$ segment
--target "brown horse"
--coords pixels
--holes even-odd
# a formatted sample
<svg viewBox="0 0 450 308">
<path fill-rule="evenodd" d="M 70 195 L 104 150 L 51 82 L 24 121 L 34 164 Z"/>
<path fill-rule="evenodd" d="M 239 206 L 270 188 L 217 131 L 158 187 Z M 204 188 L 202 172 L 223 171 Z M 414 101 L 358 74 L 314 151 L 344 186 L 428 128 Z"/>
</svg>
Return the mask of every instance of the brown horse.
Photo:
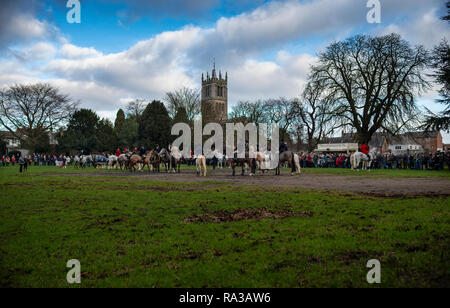
<svg viewBox="0 0 450 308">
<path fill-rule="evenodd" d="M 161 159 L 158 152 L 156 150 L 151 150 L 148 156 L 149 160 L 149 161 L 153 169 L 153 172 L 160 172 L 160 167 Z"/>
<path fill-rule="evenodd" d="M 130 172 L 136 171 L 136 170 L 140 171 L 141 169 L 140 163 L 141 165 L 143 162 L 142 158 L 140 155 L 134 154 L 130 157 L 129 164 Z"/>
<path fill-rule="evenodd" d="M 149 172 L 153 169 L 152 166 L 151 160 L 151 156 L 153 151 L 150 151 L 146 152 L 146 154 L 144 160 L 143 158 L 142 170 L 144 170 L 147 165 Z"/>
<path fill-rule="evenodd" d="M 255 174 L 256 170 L 256 160 L 253 158 L 232 158 L 228 160 L 232 168 L 232 175 L 235 176 L 235 167 L 240 164 L 242 169 L 241 176 L 245 175 L 245 164 L 248 164 L 251 170 L 249 175 L 251 176 Z"/>
<path fill-rule="evenodd" d="M 295 153 L 290 151 L 286 151 L 279 154 L 279 160 L 278 165 L 276 169 L 276 175 L 281 175 L 280 167 L 282 163 L 288 163 L 292 170 L 292 174 L 294 174 L 296 171 L 296 164 L 295 159 L 294 157 Z"/>
</svg>

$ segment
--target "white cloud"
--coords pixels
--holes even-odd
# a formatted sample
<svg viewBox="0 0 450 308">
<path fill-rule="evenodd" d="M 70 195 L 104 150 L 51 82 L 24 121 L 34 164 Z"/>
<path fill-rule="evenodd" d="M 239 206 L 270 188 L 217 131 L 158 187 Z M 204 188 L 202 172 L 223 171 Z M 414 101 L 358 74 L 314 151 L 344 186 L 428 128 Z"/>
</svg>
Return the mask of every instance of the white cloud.
<svg viewBox="0 0 450 308">
<path fill-rule="evenodd" d="M 448 24 L 442 21 L 437 13 L 441 13 L 435 8 L 431 8 L 422 15 L 417 18 L 401 24 L 389 24 L 388 26 L 377 29 L 376 33 L 384 35 L 384 34 L 397 33 L 412 43 L 418 45 L 418 44 L 423 45 L 427 48 L 431 48 L 439 43 L 444 37 L 449 38 L 450 30 L 449 32 Z"/>
<path fill-rule="evenodd" d="M 96 48 L 90 47 L 81 47 L 70 44 L 67 43 L 62 46 L 58 54 L 62 57 L 72 59 L 77 59 L 94 57 L 98 57 L 102 55 L 103 54 L 95 49 Z"/>
</svg>

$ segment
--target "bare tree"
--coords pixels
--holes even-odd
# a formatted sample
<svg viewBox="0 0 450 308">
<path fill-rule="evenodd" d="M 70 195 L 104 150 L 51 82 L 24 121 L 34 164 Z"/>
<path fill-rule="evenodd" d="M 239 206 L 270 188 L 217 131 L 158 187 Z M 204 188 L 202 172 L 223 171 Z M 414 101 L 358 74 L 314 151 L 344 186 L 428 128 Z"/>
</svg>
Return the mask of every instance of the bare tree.
<svg viewBox="0 0 450 308">
<path fill-rule="evenodd" d="M 133 118 L 137 121 L 143 113 L 147 104 L 145 100 L 141 99 L 135 99 L 127 104 L 126 111 L 127 109 L 127 117 L 129 118 Z"/>
<path fill-rule="evenodd" d="M 328 135 L 333 133 L 336 124 L 334 115 L 328 110 L 330 103 L 331 97 L 326 94 L 326 90 L 323 84 L 310 82 L 306 86 L 301 96 L 301 99 L 294 102 L 294 112 L 298 117 L 299 123 L 303 128 L 306 134 L 307 143 L 309 152 L 313 151 L 318 142 Z"/>
<path fill-rule="evenodd" d="M 19 140 L 29 148 L 34 149 L 38 140 L 42 140 L 42 136 L 52 129 L 56 129 L 67 121 L 71 114 L 76 110 L 77 102 L 73 102 L 67 95 L 60 93 L 58 89 L 46 83 L 39 83 L 32 85 L 16 85 L 0 91 L 0 124 L 13 134 L 15 138 Z"/>
<path fill-rule="evenodd" d="M 272 123 L 276 123 L 279 125 L 281 134 L 280 133 L 280 138 L 290 138 L 289 134 L 296 134 L 297 127 L 293 125 L 295 121 L 296 115 L 294 108 L 295 104 L 296 104 L 294 99 L 279 98 L 277 99 L 269 99 L 264 102 L 264 108 L 268 122 Z"/>
<path fill-rule="evenodd" d="M 255 102 L 244 101 L 246 102 L 240 102 L 232 108 L 230 115 L 230 121 L 237 121 L 241 122 L 245 124 L 252 123 L 263 123 L 267 122 L 267 114 L 265 108 L 265 102 L 259 100 Z"/>
<path fill-rule="evenodd" d="M 343 120 L 343 126 L 349 126 L 356 130 L 358 141 L 363 144 L 369 142 L 372 136 L 377 130 L 382 129 L 394 134 L 407 127 L 409 123 L 417 119 L 418 110 L 415 100 L 415 96 L 425 90 L 430 85 L 424 78 L 424 71 L 429 63 L 430 56 L 423 46 L 412 47 L 396 33 L 387 36 L 375 37 L 359 35 L 341 42 L 334 43 L 319 55 L 319 63 L 312 67 L 311 81 L 323 84 L 330 92 L 330 97 L 334 97 L 333 104 L 328 105 L 335 115 Z"/>
<path fill-rule="evenodd" d="M 185 87 L 174 92 L 170 92 L 166 93 L 164 100 L 170 117 L 174 118 L 176 114 L 180 107 L 184 107 L 186 111 L 189 122 L 193 120 L 201 113 L 201 101 L 200 92 L 196 90 Z"/>
</svg>

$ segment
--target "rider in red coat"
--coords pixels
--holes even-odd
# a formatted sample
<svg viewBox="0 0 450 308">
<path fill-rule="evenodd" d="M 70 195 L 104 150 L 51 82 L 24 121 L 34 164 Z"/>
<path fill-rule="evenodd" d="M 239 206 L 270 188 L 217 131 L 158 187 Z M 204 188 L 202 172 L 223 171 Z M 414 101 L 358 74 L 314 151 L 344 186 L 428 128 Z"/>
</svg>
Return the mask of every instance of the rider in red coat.
<svg viewBox="0 0 450 308">
<path fill-rule="evenodd" d="M 369 148 L 366 144 L 362 144 L 360 148 L 360 151 L 365 154 L 368 155 L 369 153 Z"/>
<path fill-rule="evenodd" d="M 118 147 L 116 151 L 116 156 L 119 157 L 121 153 L 120 154 L 120 150 Z"/>
</svg>

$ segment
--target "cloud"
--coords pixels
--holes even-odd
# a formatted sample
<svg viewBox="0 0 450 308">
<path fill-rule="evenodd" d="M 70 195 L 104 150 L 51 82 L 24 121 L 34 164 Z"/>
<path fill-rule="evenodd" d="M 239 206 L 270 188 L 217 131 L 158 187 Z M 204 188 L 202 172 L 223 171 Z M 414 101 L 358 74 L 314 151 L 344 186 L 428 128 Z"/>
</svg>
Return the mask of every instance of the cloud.
<svg viewBox="0 0 450 308">
<path fill-rule="evenodd" d="M 31 1 L 23 0 L 4 0 L 1 2 L 0 19 L 0 52 L 8 46 L 12 44 L 27 42 L 39 39 L 44 39 L 56 35 L 57 29 L 46 21 L 40 21 L 35 17 L 36 13 L 42 9 L 42 2 L 33 0 Z"/>
<path fill-rule="evenodd" d="M 96 57 L 102 56 L 102 53 L 96 50 L 95 48 L 91 47 L 81 47 L 70 44 L 64 44 L 61 48 L 59 52 L 59 55 L 64 58 L 73 59 L 78 59 Z"/>
<path fill-rule="evenodd" d="M 436 8 L 431 8 L 422 15 L 412 20 L 399 24 L 390 24 L 386 27 L 377 30 L 375 33 L 385 35 L 383 34 L 397 33 L 412 43 L 418 45 L 418 44 L 423 45 L 427 48 L 431 48 L 439 43 L 444 37 L 449 38 L 449 31 L 448 24 L 442 21 L 439 14 L 442 13 Z"/>
</svg>

